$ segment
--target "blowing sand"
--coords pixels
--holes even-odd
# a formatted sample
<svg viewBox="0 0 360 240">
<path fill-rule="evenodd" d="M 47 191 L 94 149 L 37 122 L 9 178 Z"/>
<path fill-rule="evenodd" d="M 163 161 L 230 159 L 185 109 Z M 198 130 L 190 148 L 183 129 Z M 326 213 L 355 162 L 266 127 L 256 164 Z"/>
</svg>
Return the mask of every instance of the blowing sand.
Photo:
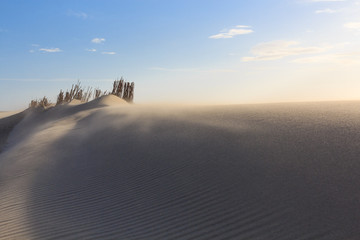
<svg viewBox="0 0 360 240">
<path fill-rule="evenodd" d="M 59 106 L 43 112 L 27 112 L 25 117 L 12 130 L 0 155 L 0 239 L 267 239 L 327 239 L 360 239 L 360 102 L 307 103 L 293 104 L 242 105 L 203 107 L 172 107 L 128 105 L 111 96 L 88 104 Z"/>
</svg>

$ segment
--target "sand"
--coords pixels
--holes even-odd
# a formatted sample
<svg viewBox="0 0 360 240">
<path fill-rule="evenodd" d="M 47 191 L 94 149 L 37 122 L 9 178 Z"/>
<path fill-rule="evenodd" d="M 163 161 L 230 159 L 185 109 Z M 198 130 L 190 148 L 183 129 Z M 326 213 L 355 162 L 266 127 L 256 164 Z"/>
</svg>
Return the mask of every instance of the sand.
<svg viewBox="0 0 360 240">
<path fill-rule="evenodd" d="M 26 112 L 26 116 L 8 134 L 0 159 L 0 239 L 267 239 L 354 239 L 360 239 L 360 102 L 345 102 L 179 107 L 126 104 L 111 96 L 87 104 L 58 106 L 42 112 Z"/>
<path fill-rule="evenodd" d="M 16 125 L 18 123 L 22 120 L 25 115 L 25 111 L 9 111 L 5 112 L 0 112 L 0 154 L 5 144 L 8 137 L 12 130 Z"/>
</svg>

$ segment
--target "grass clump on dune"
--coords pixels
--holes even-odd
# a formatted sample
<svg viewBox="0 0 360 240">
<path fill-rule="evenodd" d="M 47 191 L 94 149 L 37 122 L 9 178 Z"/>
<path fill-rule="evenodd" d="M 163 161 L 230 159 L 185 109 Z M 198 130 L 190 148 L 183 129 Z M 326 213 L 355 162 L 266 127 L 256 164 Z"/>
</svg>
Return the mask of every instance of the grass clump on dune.
<svg viewBox="0 0 360 240">
<path fill-rule="evenodd" d="M 29 108 L 43 108 L 43 109 L 47 108 L 51 106 L 51 102 L 48 100 L 46 96 L 45 95 L 42 99 L 38 100 L 32 100 L 29 105 Z"/>
<path fill-rule="evenodd" d="M 80 81 L 72 85 L 71 89 L 64 92 L 62 89 L 57 96 L 56 105 L 60 105 L 62 104 L 69 103 L 73 100 L 78 100 L 84 103 L 102 96 L 111 94 L 123 99 L 127 102 L 132 103 L 134 98 L 134 82 L 125 82 L 121 76 L 121 79 L 113 81 L 113 88 L 111 92 L 106 91 L 104 92 L 98 88 L 93 91 L 92 87 L 82 88 Z M 46 97 L 41 98 L 43 99 L 37 100 L 32 100 L 29 105 L 29 108 L 40 108 L 45 109 L 53 105 Z"/>
</svg>

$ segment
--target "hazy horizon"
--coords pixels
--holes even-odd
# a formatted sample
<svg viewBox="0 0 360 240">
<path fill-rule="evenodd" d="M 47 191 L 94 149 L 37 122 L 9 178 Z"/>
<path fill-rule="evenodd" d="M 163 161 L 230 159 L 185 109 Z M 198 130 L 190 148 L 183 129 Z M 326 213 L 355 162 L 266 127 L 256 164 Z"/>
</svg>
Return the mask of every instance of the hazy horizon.
<svg viewBox="0 0 360 240">
<path fill-rule="evenodd" d="M 238 1 L 234 0 L 216 1 L 166 1 L 162 0 L 92 1 L 18 1 L 2 0 L 0 6 L 0 111 L 26 108 L 30 100 L 47 96 L 53 102 L 60 89 L 67 90 L 79 79 L 83 86 L 98 87 L 103 90 L 111 90 L 112 82 L 122 76 L 126 81 L 135 82 L 135 103 L 235 104 L 250 103 L 316 101 L 360 100 L 360 40 L 360 0 L 322 0 Z"/>
</svg>

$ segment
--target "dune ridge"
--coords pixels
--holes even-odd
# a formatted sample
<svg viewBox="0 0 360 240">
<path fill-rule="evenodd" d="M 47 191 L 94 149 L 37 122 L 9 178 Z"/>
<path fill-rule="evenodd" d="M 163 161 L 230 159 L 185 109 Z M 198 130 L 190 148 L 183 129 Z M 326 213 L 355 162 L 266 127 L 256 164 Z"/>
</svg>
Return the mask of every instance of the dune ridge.
<svg viewBox="0 0 360 240">
<path fill-rule="evenodd" d="M 41 112 L 31 112 L 11 131 L 6 148 L 0 155 L 0 239 L 300 239 L 358 239 L 360 235 L 360 192 L 358 188 L 360 164 L 360 102 L 348 102 L 250 105 L 194 107 L 144 106 L 121 104 L 115 98 L 109 97 L 79 105 L 64 105 Z"/>
</svg>

